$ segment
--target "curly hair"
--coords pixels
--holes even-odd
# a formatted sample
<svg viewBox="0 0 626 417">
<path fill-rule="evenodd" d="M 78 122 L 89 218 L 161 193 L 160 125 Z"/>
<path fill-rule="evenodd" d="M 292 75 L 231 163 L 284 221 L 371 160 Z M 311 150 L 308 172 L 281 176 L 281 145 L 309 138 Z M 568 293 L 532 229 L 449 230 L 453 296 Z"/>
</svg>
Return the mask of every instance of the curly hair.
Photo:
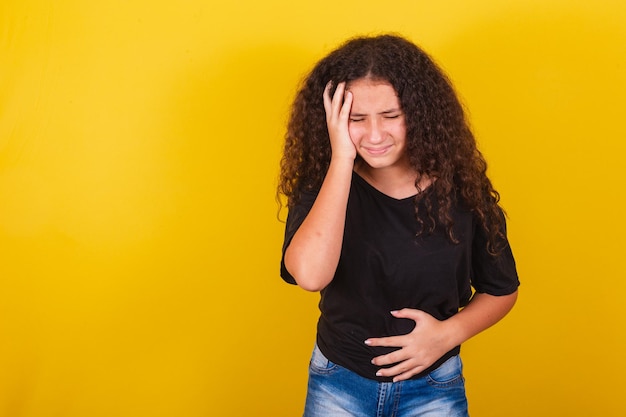
<svg viewBox="0 0 626 417">
<path fill-rule="evenodd" d="M 388 82 L 395 90 L 405 116 L 407 149 L 410 164 L 419 175 L 415 183 L 418 191 L 421 175 L 436 179 L 431 186 L 432 192 L 416 194 L 416 219 L 421 227 L 417 234 L 432 233 L 438 224 L 444 225 L 451 242 L 458 242 L 453 232 L 452 208 L 459 203 L 475 213 L 488 238 L 487 248 L 492 255 L 498 253 L 504 241 L 504 218 L 502 209 L 498 206 L 499 196 L 486 175 L 487 164 L 477 146 L 462 106 L 449 79 L 428 54 L 403 37 L 388 34 L 374 37 L 360 37 L 349 40 L 320 61 L 305 79 L 294 100 L 285 138 L 278 192 L 287 198 L 287 205 L 290 209 L 298 202 L 303 191 L 319 190 L 331 161 L 331 149 L 323 101 L 323 91 L 329 80 L 335 85 L 364 78 Z M 418 200 L 424 199 L 426 210 L 418 210 Z"/>
</svg>

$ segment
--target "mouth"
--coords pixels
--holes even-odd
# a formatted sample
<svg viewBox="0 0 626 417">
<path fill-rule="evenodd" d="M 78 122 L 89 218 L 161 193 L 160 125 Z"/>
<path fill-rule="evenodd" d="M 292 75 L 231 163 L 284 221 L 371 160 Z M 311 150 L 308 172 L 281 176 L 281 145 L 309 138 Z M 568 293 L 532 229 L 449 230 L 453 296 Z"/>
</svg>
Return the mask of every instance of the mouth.
<svg viewBox="0 0 626 417">
<path fill-rule="evenodd" d="M 364 147 L 365 151 L 369 154 L 375 156 L 382 155 L 386 153 L 390 148 L 390 144 L 389 146 L 374 148 L 368 147 Z"/>
</svg>

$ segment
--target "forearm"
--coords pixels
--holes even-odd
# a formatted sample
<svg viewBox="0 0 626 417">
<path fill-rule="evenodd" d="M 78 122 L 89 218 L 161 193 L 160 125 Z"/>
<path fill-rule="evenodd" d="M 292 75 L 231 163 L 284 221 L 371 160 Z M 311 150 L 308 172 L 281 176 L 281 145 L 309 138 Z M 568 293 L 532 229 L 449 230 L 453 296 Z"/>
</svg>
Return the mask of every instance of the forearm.
<svg viewBox="0 0 626 417">
<path fill-rule="evenodd" d="M 341 252 L 347 204 L 352 176 L 354 161 L 347 158 L 334 158 L 331 163 L 319 193 L 309 213 L 296 233 L 285 253 L 284 259 L 286 268 L 294 278 L 299 286 L 308 291 L 319 291 L 329 284 L 335 273 Z"/>
<path fill-rule="evenodd" d="M 501 296 L 494 296 L 482 293 L 476 293 L 468 305 L 454 316 L 446 320 L 451 348 L 457 346 L 500 321 L 512 309 L 517 299 L 518 293 L 517 291 L 509 295 Z"/>
</svg>

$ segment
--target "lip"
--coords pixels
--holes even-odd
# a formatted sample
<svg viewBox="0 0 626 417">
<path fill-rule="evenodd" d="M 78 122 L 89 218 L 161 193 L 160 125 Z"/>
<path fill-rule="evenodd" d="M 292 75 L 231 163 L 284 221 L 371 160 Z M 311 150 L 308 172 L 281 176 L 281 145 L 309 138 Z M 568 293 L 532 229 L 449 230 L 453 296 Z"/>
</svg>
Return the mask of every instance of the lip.
<svg viewBox="0 0 626 417">
<path fill-rule="evenodd" d="M 364 147 L 364 148 L 368 154 L 375 156 L 382 155 L 384 154 L 390 149 L 391 145 L 387 146 L 378 148 Z"/>
</svg>

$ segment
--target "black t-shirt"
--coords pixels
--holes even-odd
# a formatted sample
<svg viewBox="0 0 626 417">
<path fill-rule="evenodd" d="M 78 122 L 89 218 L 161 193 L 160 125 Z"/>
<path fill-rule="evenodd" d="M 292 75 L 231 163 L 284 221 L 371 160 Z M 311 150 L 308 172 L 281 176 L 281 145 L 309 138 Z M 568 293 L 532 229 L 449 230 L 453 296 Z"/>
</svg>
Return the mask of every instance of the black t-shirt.
<svg viewBox="0 0 626 417">
<path fill-rule="evenodd" d="M 439 225 L 432 234 L 423 233 L 416 237 L 418 224 L 415 218 L 414 198 L 395 199 L 377 190 L 354 172 L 348 201 L 343 242 L 339 263 L 333 280 L 321 293 L 317 340 L 319 348 L 328 359 L 367 378 L 379 381 L 390 381 L 391 379 L 374 375 L 379 368 L 370 362 L 374 357 L 391 352 L 397 348 L 371 347 L 364 344 L 365 339 L 407 334 L 414 329 L 414 321 L 394 318 L 389 311 L 410 308 L 422 310 L 441 320 L 451 317 L 470 301 L 473 286 L 478 292 L 499 296 L 514 293 L 519 285 L 513 256 L 508 243 L 497 257 L 490 255 L 486 248 L 486 236 L 473 213 L 458 206 L 453 208 L 454 235 L 459 242 L 454 244 L 448 237 L 445 227 Z M 317 193 L 304 193 L 300 201 L 288 214 L 282 255 L 315 201 Z M 458 354 L 460 347 L 456 347 L 415 378 L 425 375 L 453 355 Z M 281 266 L 281 276 L 287 283 L 296 283 L 284 266 L 284 257 Z M 425 210 L 424 199 L 428 198 L 429 188 L 419 204 L 421 210 Z"/>
</svg>

